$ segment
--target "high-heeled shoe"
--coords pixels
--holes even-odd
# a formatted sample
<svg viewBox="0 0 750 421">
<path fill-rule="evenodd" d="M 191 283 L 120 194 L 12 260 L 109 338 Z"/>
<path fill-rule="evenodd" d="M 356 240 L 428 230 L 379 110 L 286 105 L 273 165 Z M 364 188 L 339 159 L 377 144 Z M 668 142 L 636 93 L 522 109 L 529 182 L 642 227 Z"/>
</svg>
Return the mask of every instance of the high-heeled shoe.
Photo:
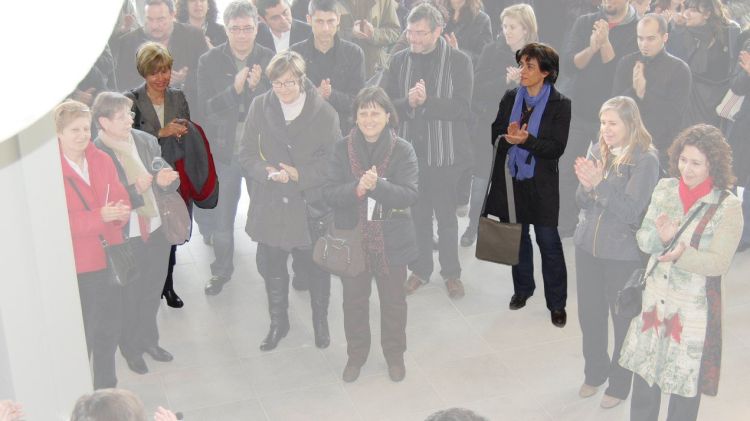
<svg viewBox="0 0 750 421">
<path fill-rule="evenodd" d="M 182 308 L 184 305 L 184 303 L 174 290 L 164 290 L 160 297 L 166 299 L 167 305 L 173 308 Z"/>
</svg>

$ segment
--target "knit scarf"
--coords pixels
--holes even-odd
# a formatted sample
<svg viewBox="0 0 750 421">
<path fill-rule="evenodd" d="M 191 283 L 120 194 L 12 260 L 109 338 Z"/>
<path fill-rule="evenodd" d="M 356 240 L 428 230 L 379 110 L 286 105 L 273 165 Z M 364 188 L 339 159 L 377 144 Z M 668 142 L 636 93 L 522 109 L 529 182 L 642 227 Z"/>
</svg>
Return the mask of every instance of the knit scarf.
<svg viewBox="0 0 750 421">
<path fill-rule="evenodd" d="M 352 176 L 358 181 L 373 164 L 379 176 L 385 174 L 388 169 L 391 157 L 396 141 L 396 134 L 391 130 L 384 130 L 379 137 L 372 159 L 371 166 L 362 165 L 362 159 L 367 159 L 367 148 L 366 141 L 360 130 L 353 128 L 347 140 L 348 152 Z M 388 263 L 385 253 L 385 247 L 383 229 L 383 220 L 369 221 L 367 217 L 367 195 L 360 199 L 358 207 L 363 239 L 363 247 L 366 258 L 366 262 L 369 272 L 379 276 L 385 276 L 389 274 Z"/>
<path fill-rule="evenodd" d="M 705 181 L 691 189 L 685 183 L 682 177 L 680 177 L 679 186 L 679 194 L 683 207 L 684 214 L 687 214 L 689 210 L 697 201 L 711 192 L 713 188 L 713 179 L 709 176 Z"/>
<path fill-rule="evenodd" d="M 530 135 L 538 136 L 539 127 L 551 90 L 551 85 L 545 82 L 542 88 L 536 96 L 530 96 L 526 87 L 523 86 L 518 89 L 514 102 L 509 122 L 518 122 L 520 124 L 524 103 L 533 110 L 528 122 L 527 129 Z M 508 166 L 512 177 L 519 181 L 533 178 L 536 163 L 535 158 L 530 152 L 514 144 L 509 150 L 508 155 Z"/>
<path fill-rule="evenodd" d="M 455 158 L 452 121 L 432 119 L 427 121 L 427 166 L 436 167 L 450 166 L 454 164 Z M 434 65 L 425 80 L 428 97 L 437 98 L 448 98 L 452 96 L 453 92 L 452 73 L 451 62 L 453 51 L 443 39 L 439 37 L 437 46 L 438 52 L 438 62 Z M 407 53 L 407 57 L 399 72 L 400 79 L 403 83 L 404 97 L 408 95 L 409 90 L 416 84 L 417 80 L 412 68 L 412 53 Z M 411 134 L 415 129 L 413 123 L 408 120 L 401 124 L 401 134 L 404 139 L 412 140 Z"/>
<path fill-rule="evenodd" d="M 107 135 L 102 131 L 99 137 L 105 145 L 114 151 L 115 155 L 120 163 L 125 173 L 129 185 L 135 184 L 136 180 L 141 176 L 149 174 L 135 148 L 134 141 L 131 133 L 126 140 L 116 140 Z M 141 194 L 144 201 L 144 206 L 135 209 L 138 215 L 147 218 L 152 218 L 158 216 L 158 210 L 155 197 L 152 188 L 150 187 Z"/>
</svg>

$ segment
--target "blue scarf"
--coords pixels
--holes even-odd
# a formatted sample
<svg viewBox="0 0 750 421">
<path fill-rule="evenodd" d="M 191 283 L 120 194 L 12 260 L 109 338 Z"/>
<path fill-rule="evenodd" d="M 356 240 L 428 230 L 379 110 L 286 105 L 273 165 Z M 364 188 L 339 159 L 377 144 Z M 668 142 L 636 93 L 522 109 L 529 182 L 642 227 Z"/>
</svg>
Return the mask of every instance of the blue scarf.
<svg viewBox="0 0 750 421">
<path fill-rule="evenodd" d="M 522 114 L 522 108 L 524 103 L 534 109 L 528 121 L 527 130 L 530 135 L 537 137 L 540 123 L 551 91 L 551 84 L 545 83 L 537 96 L 530 96 L 526 88 L 522 86 L 518 90 L 514 102 L 509 122 L 520 122 Z M 534 174 L 536 161 L 533 155 L 527 150 L 515 145 L 509 149 L 508 156 L 508 166 L 512 177 L 519 181 L 533 178 Z"/>
</svg>

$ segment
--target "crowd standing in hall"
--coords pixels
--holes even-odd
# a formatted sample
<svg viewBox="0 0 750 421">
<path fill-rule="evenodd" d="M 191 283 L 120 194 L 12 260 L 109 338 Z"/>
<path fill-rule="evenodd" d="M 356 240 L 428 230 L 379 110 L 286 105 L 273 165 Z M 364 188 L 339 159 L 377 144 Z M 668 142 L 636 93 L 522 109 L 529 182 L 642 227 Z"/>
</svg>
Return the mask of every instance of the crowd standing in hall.
<svg viewBox="0 0 750 421">
<path fill-rule="evenodd" d="M 457 300 L 467 293 L 462 276 L 459 248 L 475 244 L 482 204 L 487 199 L 487 213 L 506 222 L 509 217 L 504 165 L 513 179 L 515 211 L 522 226 L 520 262 L 511 269 L 515 290 L 509 308 L 519 310 L 535 292 L 531 225 L 540 250 L 546 302 L 554 326 L 566 326 L 567 273 L 561 240 L 573 236 L 584 369 L 580 398 L 590 397 L 608 381 L 601 407 L 612 408 L 631 396 L 631 420 L 657 420 L 660 393 L 670 393 L 669 420 L 697 420 L 701 394 L 716 395 L 721 357 L 721 276 L 727 273 L 736 250 L 750 247 L 747 225 L 750 203 L 737 198 L 738 187 L 750 185 L 747 167 L 750 101 L 740 101 L 750 90 L 750 34 L 740 1 L 700 0 L 486 0 L 295 0 L 234 0 L 221 10 L 214 0 L 145 0 L 142 22 L 132 0 L 125 0 L 111 38 L 95 64 L 55 114 L 87 345 L 95 390 L 116 387 L 115 352 L 118 346 L 132 372 L 147 373 L 144 353 L 161 362 L 174 358 L 158 344 L 157 314 L 162 296 L 170 307 L 190 309 L 173 290 L 173 268 L 180 254 L 165 239 L 159 197 L 182 186 L 186 172 L 214 173 L 221 188 L 214 209 L 199 209 L 179 190 L 214 256 L 204 294 L 218 295 L 234 276 L 235 240 L 234 224 L 244 183 L 250 198 L 245 231 L 257 247 L 255 260 L 267 293 L 270 327 L 259 349 L 270 351 L 289 333 L 288 288 L 309 290 L 315 346 L 325 348 L 341 332 L 328 330 L 331 274 L 313 260 L 313 247 L 332 227 L 354 230 L 362 240 L 365 268 L 354 276 L 342 276 L 344 321 L 348 360 L 341 377 L 355 382 L 370 350 L 369 298 L 374 277 L 380 298 L 381 343 L 393 382 L 406 377 L 408 296 L 432 280 L 435 249 L 448 296 Z M 632 320 L 614 311 L 618 292 L 636 269 L 654 268 L 643 293 L 643 309 Z M 106 246 L 128 243 L 139 267 L 130 285 L 115 284 Z M 175 147 L 204 130 L 211 154 L 184 148 L 193 169 L 154 166 Z M 458 207 L 471 203 L 467 230 L 459 237 Z M 609 319 L 614 327 L 614 349 L 608 351 Z M 3 404 L 9 418 L 21 408 Z"/>
</svg>

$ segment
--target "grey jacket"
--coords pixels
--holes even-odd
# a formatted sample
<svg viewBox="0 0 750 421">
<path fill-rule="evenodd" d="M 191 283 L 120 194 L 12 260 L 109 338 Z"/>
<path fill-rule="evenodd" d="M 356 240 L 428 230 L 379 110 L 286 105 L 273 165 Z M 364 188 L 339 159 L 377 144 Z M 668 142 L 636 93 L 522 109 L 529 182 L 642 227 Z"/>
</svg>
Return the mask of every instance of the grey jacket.
<svg viewBox="0 0 750 421">
<path fill-rule="evenodd" d="M 576 246 L 596 257 L 624 261 L 634 261 L 641 260 L 641 254 L 635 236 L 650 202 L 652 193 L 659 179 L 659 161 L 655 149 L 644 152 L 635 150 L 631 163 L 621 165 L 619 171 L 614 170 L 592 191 L 587 193 L 579 183 L 576 195 L 576 202 L 581 209 L 574 237 L 574 242 Z M 593 156 L 599 160 L 599 143 L 592 147 Z"/>
<path fill-rule="evenodd" d="M 146 86 L 145 83 L 137 88 L 124 93 L 125 96 L 133 100 L 132 111 L 136 114 L 134 119 L 133 128 L 143 131 L 153 136 L 158 138 L 158 132 L 162 128 L 152 103 L 146 92 Z M 181 90 L 173 88 L 167 88 L 164 101 L 164 120 L 166 125 L 175 118 L 180 118 L 190 120 L 190 113 L 188 103 L 184 94 Z"/>
</svg>

